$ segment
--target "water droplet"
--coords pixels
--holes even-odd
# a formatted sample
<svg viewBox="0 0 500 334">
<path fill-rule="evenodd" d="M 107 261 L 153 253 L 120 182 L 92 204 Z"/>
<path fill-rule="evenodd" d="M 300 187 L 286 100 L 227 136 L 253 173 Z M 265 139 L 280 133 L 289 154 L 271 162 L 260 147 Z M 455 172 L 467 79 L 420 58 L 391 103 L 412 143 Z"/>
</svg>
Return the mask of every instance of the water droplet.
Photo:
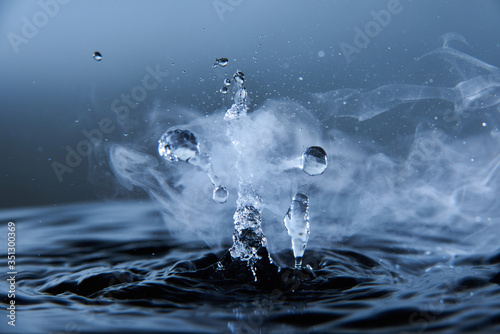
<svg viewBox="0 0 500 334">
<path fill-rule="evenodd" d="M 304 252 L 308 242 L 310 232 L 309 227 L 309 200 L 307 196 L 298 192 L 293 198 L 291 205 L 288 210 L 283 219 L 284 224 L 291 239 L 293 252 L 295 259 L 295 265 L 296 269 L 300 269 L 302 265 L 302 260 Z"/>
<path fill-rule="evenodd" d="M 321 51 L 318 51 L 318 56 L 320 57 L 324 57 L 325 56 L 325 52 L 323 50 L 319 50 Z"/>
<path fill-rule="evenodd" d="M 216 60 L 214 64 L 213 63 L 213 68 L 215 68 L 219 66 L 220 65 L 221 67 L 225 67 L 228 63 L 228 59 L 226 58 L 216 58 Z"/>
<path fill-rule="evenodd" d="M 323 148 L 317 146 L 313 146 L 306 149 L 302 155 L 302 168 L 305 173 L 312 176 L 319 175 L 323 173 L 326 169 L 328 164 L 327 154 Z"/>
<path fill-rule="evenodd" d="M 100 52 L 96 51 L 95 51 L 93 55 L 93 58 L 97 61 L 101 61 L 103 57 L 102 56 Z"/>
<path fill-rule="evenodd" d="M 217 59 L 217 60 L 220 66 L 225 67 L 228 63 L 228 59 L 226 58 L 221 58 Z"/>
<path fill-rule="evenodd" d="M 196 137 L 191 131 L 187 130 L 176 129 L 168 131 L 164 134 L 162 136 L 158 142 L 159 144 L 158 149 L 159 155 L 169 161 L 184 161 L 186 162 L 197 155 L 199 155 L 198 144 Z"/>
<path fill-rule="evenodd" d="M 301 81 L 303 80 L 303 77 L 299 77 L 298 80 Z"/>
<path fill-rule="evenodd" d="M 484 121 L 482 124 L 483 127 L 486 127 L 487 125 L 486 121 L 485 123 Z"/>
<path fill-rule="evenodd" d="M 231 80 L 227 78 L 224 80 L 224 85 L 226 86 L 230 86 L 231 84 Z"/>
<path fill-rule="evenodd" d="M 123 136 L 127 137 L 128 135 L 128 133 L 123 133 Z"/>
<path fill-rule="evenodd" d="M 229 93 L 228 92 L 228 88 L 226 87 L 221 87 L 220 89 L 220 93 L 225 94 Z"/>
<path fill-rule="evenodd" d="M 244 73 L 242 71 L 238 70 L 237 71 L 233 76 L 233 77 L 237 84 L 242 85 L 244 82 Z"/>
<path fill-rule="evenodd" d="M 222 186 L 218 185 L 220 186 L 216 186 L 213 191 L 213 200 L 218 203 L 224 203 L 227 201 L 228 197 L 228 192 L 226 188 Z"/>
</svg>

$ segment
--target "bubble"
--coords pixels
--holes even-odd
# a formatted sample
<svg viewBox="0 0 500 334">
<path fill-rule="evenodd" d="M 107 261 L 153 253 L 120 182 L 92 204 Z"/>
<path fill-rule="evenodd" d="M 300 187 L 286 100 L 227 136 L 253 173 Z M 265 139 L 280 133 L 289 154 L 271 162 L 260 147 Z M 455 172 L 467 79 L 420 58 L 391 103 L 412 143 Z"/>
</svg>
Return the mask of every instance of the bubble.
<svg viewBox="0 0 500 334">
<path fill-rule="evenodd" d="M 97 61 L 101 61 L 103 57 L 102 56 L 100 52 L 96 51 L 93 54 L 93 58 Z"/>
<path fill-rule="evenodd" d="M 326 169 L 328 164 L 327 154 L 323 148 L 317 146 L 313 146 L 306 149 L 302 155 L 302 168 L 305 173 L 312 176 L 319 175 L 323 173 Z"/>
<path fill-rule="evenodd" d="M 224 86 L 225 87 L 221 87 L 219 91 L 221 92 L 219 93 L 226 94 L 228 93 L 228 88 Z"/>
<path fill-rule="evenodd" d="M 321 51 L 318 51 L 318 56 L 320 57 L 324 57 L 325 56 L 325 52 L 323 50 L 319 50 Z"/>
<path fill-rule="evenodd" d="M 187 162 L 198 154 L 199 156 L 198 143 L 196 137 L 191 131 L 187 130 L 176 129 L 168 131 L 164 134 L 162 136 L 158 142 L 159 143 L 158 150 L 160 156 L 169 161 L 182 161 Z"/>
<path fill-rule="evenodd" d="M 231 80 L 227 78 L 224 80 L 224 85 L 226 86 L 230 86 L 231 84 Z"/>
<path fill-rule="evenodd" d="M 213 200 L 218 203 L 224 203 L 227 201 L 228 197 L 228 192 L 226 188 L 222 186 L 218 185 L 220 186 L 216 186 L 213 191 Z"/>
</svg>

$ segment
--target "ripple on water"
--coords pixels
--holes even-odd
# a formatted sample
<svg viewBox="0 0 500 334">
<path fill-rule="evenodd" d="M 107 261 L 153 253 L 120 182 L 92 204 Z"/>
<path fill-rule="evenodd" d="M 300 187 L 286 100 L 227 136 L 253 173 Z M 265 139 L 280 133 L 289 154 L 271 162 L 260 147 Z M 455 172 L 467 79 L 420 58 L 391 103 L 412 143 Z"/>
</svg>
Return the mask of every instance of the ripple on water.
<svg viewBox="0 0 500 334">
<path fill-rule="evenodd" d="M 26 209 L 0 213 L 17 219 L 18 231 L 25 241 L 19 246 L 19 268 L 17 301 L 22 309 L 23 318 L 19 325 L 22 331 L 64 331 L 69 322 L 60 319 L 71 319 L 79 331 L 121 330 L 129 331 L 162 329 L 173 324 L 189 331 L 217 331 L 250 329 L 304 331 L 314 328 L 319 331 L 356 331 L 361 330 L 398 332 L 403 331 L 446 330 L 455 331 L 498 330 L 500 314 L 498 307 L 499 286 L 498 251 L 492 254 L 474 254 L 451 257 L 404 248 L 391 252 L 390 244 L 397 244 L 397 240 L 385 240 L 386 247 L 375 249 L 372 244 L 380 244 L 381 240 L 372 243 L 368 237 L 356 237 L 342 241 L 344 246 L 327 249 L 306 249 L 303 263 L 311 265 L 312 271 L 282 268 L 280 272 L 266 272 L 268 267 L 261 268 L 261 274 L 272 278 L 259 285 L 247 277 L 245 282 L 218 269 L 218 263 L 226 257 L 229 244 L 211 249 L 199 243 L 176 239 L 158 232 L 164 229 L 161 217 L 154 206 L 135 203 L 110 204 L 81 204 L 54 209 L 48 208 Z M 293 253 L 287 249 L 272 255 L 293 264 Z M 40 247 L 48 242 L 39 241 L 38 235 L 46 235 L 51 247 Z M 209 320 L 200 324 L 198 320 L 201 315 Z M 106 229 L 101 229 L 102 222 L 107 220 Z M 120 214 L 126 207 L 128 215 Z"/>
</svg>

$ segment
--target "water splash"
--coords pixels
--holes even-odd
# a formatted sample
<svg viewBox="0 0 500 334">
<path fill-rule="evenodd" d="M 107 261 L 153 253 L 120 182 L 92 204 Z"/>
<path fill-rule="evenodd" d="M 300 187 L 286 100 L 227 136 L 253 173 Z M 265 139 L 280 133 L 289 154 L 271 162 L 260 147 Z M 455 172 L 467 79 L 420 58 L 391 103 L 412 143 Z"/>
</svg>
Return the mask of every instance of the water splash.
<svg viewBox="0 0 500 334">
<path fill-rule="evenodd" d="M 309 199 L 305 194 L 298 193 L 293 197 L 291 205 L 284 217 L 283 221 L 292 242 L 292 248 L 295 259 L 295 268 L 298 269 L 302 268 L 303 255 L 308 242 L 310 233 L 309 224 Z"/>
<path fill-rule="evenodd" d="M 246 262 L 251 269 L 261 257 L 257 254 L 261 248 L 267 246 L 267 240 L 262 230 L 262 201 L 260 198 L 249 185 L 246 186 L 242 185 L 238 194 L 237 207 L 236 211 L 233 217 L 235 229 L 233 236 L 233 244 L 230 249 L 230 253 L 233 259 L 237 259 Z"/>
<path fill-rule="evenodd" d="M 244 73 L 239 70 L 233 76 L 235 84 L 236 90 L 234 97 L 234 102 L 231 107 L 227 110 L 223 120 L 230 121 L 235 120 L 246 114 L 248 110 L 247 103 L 247 91 L 243 84 L 244 84 Z"/>
<path fill-rule="evenodd" d="M 237 87 L 234 98 L 234 102 L 231 107 L 227 110 L 224 119 L 228 122 L 227 136 L 238 154 L 236 166 L 239 182 L 238 198 L 236 211 L 233 217 L 235 229 L 233 236 L 233 245 L 230 250 L 231 258 L 246 262 L 254 274 L 256 281 L 255 270 L 255 263 L 262 258 L 258 255 L 259 249 L 267 247 L 267 240 L 262 230 L 262 199 L 255 191 L 252 184 L 251 176 L 253 172 L 251 167 L 251 163 L 245 153 L 245 146 L 252 144 L 246 142 L 248 128 L 244 125 L 249 121 L 246 117 L 248 109 L 246 97 L 247 93 L 243 85 L 244 81 L 244 74 L 238 70 L 233 77 Z"/>
<path fill-rule="evenodd" d="M 309 211 L 312 229 L 308 248 L 328 247 L 352 236 L 383 236 L 387 233 L 398 233 L 398 240 L 403 244 L 418 244 L 419 248 L 432 251 L 436 244 L 429 241 L 441 238 L 445 233 L 450 241 L 449 254 L 472 251 L 488 251 L 498 248 L 499 199 L 500 143 L 498 112 L 499 106 L 500 69 L 448 46 L 431 52 L 415 60 L 416 66 L 433 68 L 433 83 L 427 83 L 429 71 L 410 82 L 406 79 L 368 91 L 362 87 L 315 94 L 317 106 L 309 108 L 289 100 L 269 100 L 249 114 L 242 103 L 235 114 L 243 116 L 224 122 L 221 115 L 179 108 L 172 112 L 156 109 L 150 113 L 151 124 L 177 123 L 181 113 L 184 127 L 203 137 L 203 149 L 210 153 L 212 162 L 231 194 L 237 194 L 240 180 L 238 174 L 244 174 L 262 200 L 261 217 L 269 251 L 274 255 L 289 247 L 290 241 L 282 224 L 284 214 L 290 206 L 290 197 L 297 193 L 306 194 L 316 209 Z M 122 147 L 110 151 L 111 167 L 120 182 L 130 189 L 135 186 L 145 189 L 160 202 L 166 214 L 165 222 L 169 231 L 180 237 L 197 235 L 211 246 L 230 241 L 233 225 L 234 207 L 217 205 L 209 198 L 208 202 L 199 203 L 200 186 L 208 182 L 203 174 L 180 163 L 165 168 L 153 157 L 140 152 L 139 148 Z M 336 164 L 321 177 L 308 178 L 300 161 L 305 149 L 314 145 L 322 146 Z M 237 139 L 233 143 L 226 131 L 232 131 Z M 247 165 L 237 165 L 240 153 Z M 178 226 L 188 226 L 190 232 L 176 230 Z M 282 266 L 286 261 L 275 256 L 274 260 Z M 165 129 L 151 129 L 156 137 Z M 234 90 L 238 90 L 237 79 L 231 79 Z M 357 131 L 351 130 L 351 122 L 355 122 Z"/>
</svg>

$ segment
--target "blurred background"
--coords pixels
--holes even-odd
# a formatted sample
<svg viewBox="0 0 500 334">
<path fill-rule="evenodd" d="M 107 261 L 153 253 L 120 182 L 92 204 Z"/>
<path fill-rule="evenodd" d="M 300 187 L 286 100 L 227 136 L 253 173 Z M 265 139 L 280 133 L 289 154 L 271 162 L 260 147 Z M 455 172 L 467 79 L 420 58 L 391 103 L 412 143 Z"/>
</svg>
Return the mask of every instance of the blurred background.
<svg viewBox="0 0 500 334">
<path fill-rule="evenodd" d="M 85 142 L 93 138 L 122 143 L 142 141 L 145 150 L 155 151 L 157 138 L 144 138 L 140 132 L 149 126 L 151 111 L 174 112 L 175 108 L 189 108 L 201 113 L 212 114 L 230 106 L 230 100 L 219 93 L 223 76 L 213 65 L 216 58 L 224 57 L 230 59 L 224 73 L 232 74 L 237 68 L 245 72 L 247 88 L 253 105 L 259 105 L 268 98 L 290 99 L 307 106 L 313 94 L 341 88 L 373 88 L 392 83 L 397 75 L 399 83 L 407 63 L 442 45 L 441 35 L 452 32 L 462 35 L 469 43 L 461 48 L 465 52 L 495 66 L 500 66 L 500 1 L 434 0 L 306 1 L 223 0 L 139 1 L 48 0 L 32 1 L 1 0 L 0 5 L 0 164 L 0 204 L 2 208 L 60 204 L 67 202 L 87 201 L 118 196 L 113 182 L 95 177 L 99 164 L 94 161 Z M 102 61 L 93 56 L 96 51 L 102 55 Z M 373 23 L 378 17 L 380 30 Z M 366 37 L 355 37 L 364 31 Z"/>
</svg>

